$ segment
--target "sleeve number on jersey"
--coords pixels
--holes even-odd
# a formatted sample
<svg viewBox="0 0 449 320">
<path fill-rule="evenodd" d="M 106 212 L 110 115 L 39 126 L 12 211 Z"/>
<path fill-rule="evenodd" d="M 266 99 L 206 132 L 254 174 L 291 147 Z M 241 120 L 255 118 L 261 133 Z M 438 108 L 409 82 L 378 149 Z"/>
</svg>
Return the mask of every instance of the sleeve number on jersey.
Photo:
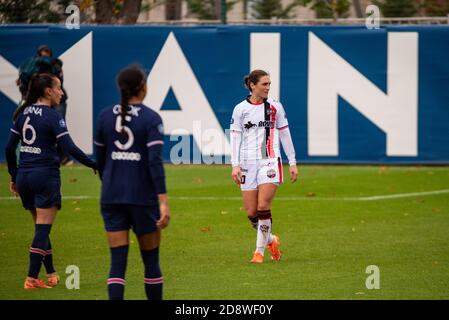
<svg viewBox="0 0 449 320">
<path fill-rule="evenodd" d="M 122 133 L 122 129 L 127 135 L 129 139 L 123 145 L 119 140 L 115 140 L 114 143 L 117 148 L 121 150 L 127 150 L 133 145 L 134 141 L 134 136 L 132 131 L 129 127 L 125 126 L 122 126 L 121 121 L 121 115 L 117 116 L 116 121 L 115 130 L 120 133 Z M 126 115 L 125 120 L 129 122 L 131 121 L 131 117 L 127 116 Z"/>
<path fill-rule="evenodd" d="M 26 144 L 30 145 L 34 143 L 36 139 L 36 132 L 33 126 L 29 123 L 30 121 L 30 117 L 28 116 L 25 121 L 22 130 L 22 139 Z M 28 139 L 26 133 L 28 132 L 26 131 L 31 131 L 31 137 L 32 138 Z"/>
</svg>

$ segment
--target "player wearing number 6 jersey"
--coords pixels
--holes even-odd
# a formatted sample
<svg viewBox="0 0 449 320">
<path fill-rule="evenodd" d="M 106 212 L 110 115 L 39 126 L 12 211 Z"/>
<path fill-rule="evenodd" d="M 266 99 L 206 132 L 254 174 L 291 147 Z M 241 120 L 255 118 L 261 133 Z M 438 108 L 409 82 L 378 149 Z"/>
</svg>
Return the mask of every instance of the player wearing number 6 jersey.
<svg viewBox="0 0 449 320">
<path fill-rule="evenodd" d="M 31 212 L 35 225 L 35 234 L 30 250 L 29 272 L 24 284 L 24 289 L 41 288 L 49 288 L 58 284 L 59 278 L 53 266 L 52 249 L 49 234 L 57 212 L 61 207 L 61 183 L 59 167 L 60 159 L 57 149 L 61 147 L 65 153 L 73 156 L 76 160 L 89 167 L 95 169 L 97 164 L 88 158 L 72 141 L 64 121 L 59 114 L 53 107 L 59 104 L 63 93 L 59 79 L 55 75 L 45 74 L 37 74 L 31 78 L 24 104 L 14 114 L 10 137 L 6 149 L 6 156 L 9 173 L 11 177 L 10 189 L 15 195 L 19 194 L 24 208 Z M 38 275 L 43 262 L 47 273 L 47 283 L 39 280 Z M 21 141 L 19 163 L 17 168 L 16 147 Z"/>
<path fill-rule="evenodd" d="M 267 98 L 271 83 L 268 73 L 262 70 L 254 70 L 244 79 L 245 85 L 251 93 L 247 98 L 235 107 L 232 116 L 230 128 L 231 132 L 231 148 L 232 178 L 241 188 L 245 209 L 252 226 L 257 230 L 256 250 L 253 255 L 251 263 L 262 263 L 264 258 L 264 252 L 267 245 L 271 253 L 271 259 L 277 261 L 281 259 L 280 242 L 279 237 L 271 233 L 272 222 L 271 213 L 271 205 L 276 192 L 277 186 L 283 182 L 282 169 L 278 139 L 280 139 L 289 162 L 290 168 L 291 181 L 295 182 L 298 174 L 295 157 L 295 153 L 289 129 L 285 111 L 281 103 Z"/>
<path fill-rule="evenodd" d="M 129 229 L 132 228 L 138 238 L 145 271 L 144 285 L 147 299 L 161 300 L 163 280 L 159 264 L 159 247 L 161 234 L 160 230 L 168 225 L 170 217 L 162 157 L 162 150 L 164 135 L 161 117 L 154 111 L 142 104 L 147 92 L 146 75 L 138 67 L 130 66 L 121 71 L 116 79 L 121 95 L 121 104 L 104 109 L 98 117 L 96 128 L 95 141 L 99 171 L 102 182 L 101 209 L 111 254 L 110 274 L 107 281 L 109 298 L 114 301 L 124 299 L 125 273 L 129 244 Z"/>
</svg>

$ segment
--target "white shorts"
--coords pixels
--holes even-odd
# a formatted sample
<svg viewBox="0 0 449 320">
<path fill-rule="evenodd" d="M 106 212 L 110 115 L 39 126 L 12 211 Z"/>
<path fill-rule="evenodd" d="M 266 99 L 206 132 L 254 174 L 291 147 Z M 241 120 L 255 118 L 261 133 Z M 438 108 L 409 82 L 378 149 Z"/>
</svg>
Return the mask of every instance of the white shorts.
<svg viewBox="0 0 449 320">
<path fill-rule="evenodd" d="M 248 162 L 243 161 L 240 165 L 242 173 L 241 183 L 240 185 L 242 191 L 257 190 L 259 185 L 267 183 L 272 183 L 278 185 L 283 183 L 283 177 L 282 166 L 280 158 L 274 158 L 270 159 L 266 159 Z"/>
</svg>

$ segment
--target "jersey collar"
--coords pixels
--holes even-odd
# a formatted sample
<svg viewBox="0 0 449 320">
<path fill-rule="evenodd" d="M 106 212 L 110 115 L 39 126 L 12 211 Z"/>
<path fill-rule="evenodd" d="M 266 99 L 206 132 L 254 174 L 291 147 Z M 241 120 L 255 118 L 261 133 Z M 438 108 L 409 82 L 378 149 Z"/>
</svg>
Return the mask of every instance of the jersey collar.
<svg viewBox="0 0 449 320">
<path fill-rule="evenodd" d="M 263 99 L 263 101 L 261 103 L 257 104 L 251 102 L 250 99 L 251 95 L 249 95 L 246 97 L 246 101 L 250 104 L 256 106 L 258 106 L 264 104 L 267 100 L 268 99 Z"/>
</svg>

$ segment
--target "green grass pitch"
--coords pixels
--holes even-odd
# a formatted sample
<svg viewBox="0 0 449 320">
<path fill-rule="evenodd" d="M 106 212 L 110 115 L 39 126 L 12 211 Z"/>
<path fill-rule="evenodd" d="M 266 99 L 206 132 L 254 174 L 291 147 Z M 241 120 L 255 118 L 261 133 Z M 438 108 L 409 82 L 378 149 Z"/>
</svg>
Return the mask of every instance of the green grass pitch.
<svg viewBox="0 0 449 320">
<path fill-rule="evenodd" d="M 292 184 L 288 181 L 279 189 L 273 207 L 273 233 L 280 235 L 284 255 L 280 262 L 273 262 L 268 259 L 261 266 L 248 263 L 255 246 L 255 234 L 242 210 L 239 189 L 231 182 L 229 166 L 180 166 L 166 165 L 166 171 L 172 217 L 171 225 L 164 231 L 161 249 L 161 266 L 165 280 L 164 299 L 449 299 L 449 167 L 301 166 L 299 183 Z M 62 168 L 63 209 L 59 212 L 51 234 L 56 268 L 61 275 L 62 283 L 56 289 L 25 291 L 22 286 L 28 267 L 28 250 L 32 237 L 33 229 L 31 217 L 21 206 L 20 202 L 9 198 L 8 183 L 9 177 L 3 164 L 0 171 L 0 299 L 107 299 L 106 284 L 109 261 L 109 254 L 99 208 L 99 179 L 86 168 L 76 166 Z M 136 239 L 132 234 L 127 273 L 125 299 L 145 299 L 143 284 L 143 270 Z M 71 264 L 80 268 L 80 290 L 70 290 L 65 287 L 66 269 Z M 370 265 L 378 266 L 380 273 L 380 289 L 366 289 L 365 282 L 368 276 L 365 269 Z M 392 197 L 369 198 L 383 195 L 401 195 Z M 441 193 L 422 193 L 443 189 Z M 287 167 L 283 173 L 288 178 Z"/>
</svg>

